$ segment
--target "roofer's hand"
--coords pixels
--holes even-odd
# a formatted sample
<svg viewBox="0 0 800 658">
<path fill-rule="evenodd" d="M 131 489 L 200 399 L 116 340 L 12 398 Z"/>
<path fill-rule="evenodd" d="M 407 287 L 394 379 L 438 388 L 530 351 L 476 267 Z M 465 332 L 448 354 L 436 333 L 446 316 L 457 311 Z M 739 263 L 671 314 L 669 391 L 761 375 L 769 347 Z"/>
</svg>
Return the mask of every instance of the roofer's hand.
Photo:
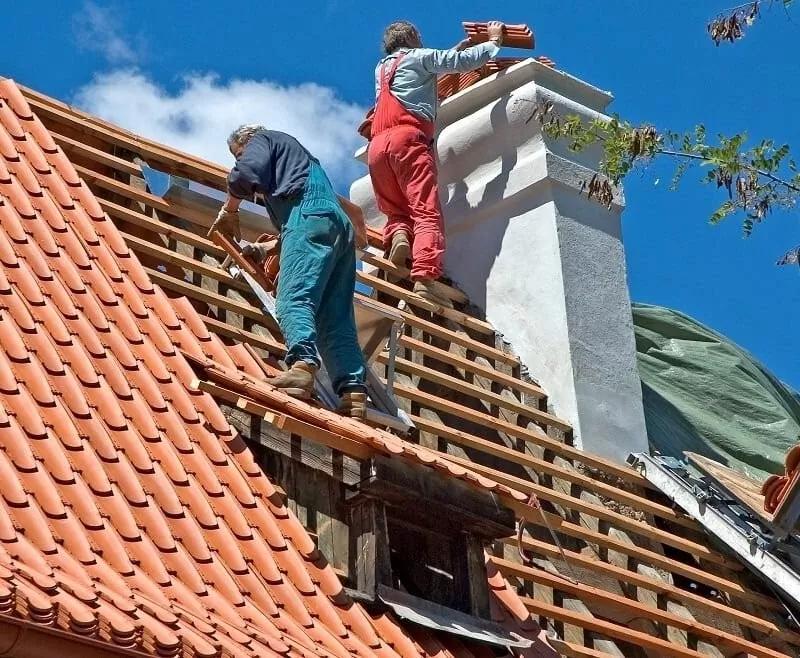
<svg viewBox="0 0 800 658">
<path fill-rule="evenodd" d="M 505 27 L 504 23 L 497 21 L 492 21 L 487 24 L 487 29 L 488 39 L 496 42 L 498 46 L 502 45 Z"/>
<path fill-rule="evenodd" d="M 237 241 L 241 239 L 241 234 L 239 222 L 239 212 L 230 212 L 223 207 L 220 211 L 208 232 L 208 237 L 211 237 L 214 231 L 218 232 L 229 237 L 233 237 Z"/>
<path fill-rule="evenodd" d="M 242 250 L 242 255 L 260 264 L 266 260 L 270 256 L 279 253 L 280 248 L 279 237 L 261 241 L 260 240 L 255 243 L 250 243 L 244 246 Z"/>
</svg>

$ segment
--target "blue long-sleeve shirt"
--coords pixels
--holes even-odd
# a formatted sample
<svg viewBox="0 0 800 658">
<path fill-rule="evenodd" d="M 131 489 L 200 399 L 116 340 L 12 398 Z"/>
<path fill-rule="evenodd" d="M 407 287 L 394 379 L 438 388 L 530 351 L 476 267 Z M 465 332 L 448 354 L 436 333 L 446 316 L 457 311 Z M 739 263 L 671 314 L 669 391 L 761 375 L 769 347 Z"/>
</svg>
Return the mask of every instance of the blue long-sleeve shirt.
<svg viewBox="0 0 800 658">
<path fill-rule="evenodd" d="M 438 107 L 437 86 L 437 76 L 442 74 L 471 71 L 478 68 L 497 55 L 499 48 L 495 43 L 488 41 L 459 51 L 454 49 L 442 50 L 423 48 L 401 49 L 384 58 L 377 66 L 375 72 L 375 93 L 377 98 L 380 88 L 380 79 L 382 67 L 386 62 L 388 71 L 397 56 L 405 54 L 398 67 L 389 90 L 406 109 L 429 121 L 434 121 Z"/>
<path fill-rule="evenodd" d="M 234 197 L 241 199 L 251 199 L 256 192 L 268 197 L 291 198 L 301 193 L 305 186 L 314 157 L 293 137 L 280 131 L 264 130 L 253 136 L 247 144 L 228 177 L 228 191 Z"/>
</svg>

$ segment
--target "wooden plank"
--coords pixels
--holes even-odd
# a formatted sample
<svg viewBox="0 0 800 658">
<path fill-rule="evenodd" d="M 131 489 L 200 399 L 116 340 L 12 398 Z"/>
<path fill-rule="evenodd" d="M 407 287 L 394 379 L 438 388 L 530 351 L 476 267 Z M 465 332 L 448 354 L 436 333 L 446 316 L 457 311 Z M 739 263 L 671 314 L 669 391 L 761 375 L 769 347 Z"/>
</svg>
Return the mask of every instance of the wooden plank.
<svg viewBox="0 0 800 658">
<path fill-rule="evenodd" d="M 576 626 L 599 634 L 604 637 L 612 638 L 633 644 L 658 653 L 654 655 L 665 656 L 672 658 L 705 658 L 704 654 L 681 645 L 623 626 L 578 613 L 541 601 L 529 597 L 521 596 L 522 602 L 532 614 L 544 616 L 548 619 Z"/>
<path fill-rule="evenodd" d="M 215 280 L 227 286 L 248 293 L 252 292 L 250 287 L 244 282 L 234 278 L 227 271 L 181 254 L 152 242 L 124 232 L 119 231 L 130 248 L 139 253 L 148 255 L 163 259 L 165 263 L 172 263 L 184 269 Z"/>
<path fill-rule="evenodd" d="M 268 318 L 265 314 L 249 304 L 232 299 L 185 281 L 181 281 L 156 270 L 144 267 L 152 281 L 164 287 L 184 295 L 201 301 L 207 304 L 228 310 L 253 320 L 269 328 L 275 328 L 267 326 Z"/>
<path fill-rule="evenodd" d="M 611 654 L 575 644 L 553 637 L 547 639 L 553 648 L 562 656 L 568 658 L 616 658 Z"/>
<path fill-rule="evenodd" d="M 403 459 L 376 455 L 369 464 L 370 477 L 361 484 L 359 491 L 365 495 L 377 496 L 394 507 L 407 510 L 414 523 L 434 530 L 446 520 L 449 525 L 483 535 L 490 539 L 511 536 L 515 530 L 515 517 L 513 511 L 499 502 L 495 493 L 472 485 L 430 468 L 422 468 Z"/>
<path fill-rule="evenodd" d="M 61 134 L 51 128 L 50 133 L 54 140 L 62 149 L 65 153 L 69 155 L 73 154 L 81 156 L 124 173 L 135 176 L 141 177 L 142 174 L 140 166 L 135 163 L 116 156 L 104 151 L 100 150 Z"/>
<path fill-rule="evenodd" d="M 484 619 L 491 619 L 490 602 L 491 596 L 486 572 L 485 551 L 484 541 L 476 535 L 468 533 L 463 535 L 461 540 L 465 545 L 468 592 L 469 598 L 469 609 L 473 616 Z"/>
<path fill-rule="evenodd" d="M 359 281 L 375 289 L 392 296 L 422 310 L 444 317 L 460 324 L 464 327 L 485 335 L 494 335 L 494 328 L 485 321 L 479 320 L 470 315 L 452 308 L 447 308 L 426 300 L 414 293 L 359 270 L 357 277 Z"/>
<path fill-rule="evenodd" d="M 615 565 L 584 555 L 578 552 L 564 549 L 564 552 L 570 564 L 622 582 L 627 583 L 693 606 L 702 609 L 710 615 L 726 617 L 741 625 L 793 644 L 800 644 L 800 634 L 779 627 L 771 621 L 742 611 L 715 600 L 701 596 L 675 586 L 664 580 L 650 578 L 635 571 L 624 569 Z M 528 537 L 524 537 L 521 543 L 522 548 L 537 555 L 554 560 L 562 560 L 561 550 L 555 545 Z M 507 539 L 502 542 L 515 548 L 519 545 L 516 539 Z"/>
<path fill-rule="evenodd" d="M 262 416 L 226 404 L 221 407 L 229 423 L 246 439 L 259 444 L 274 452 L 334 479 L 347 485 L 356 484 L 362 479 L 358 460 L 342 460 L 341 455 L 322 443 L 302 437 L 294 437 L 290 432 L 280 429 Z"/>
<path fill-rule="evenodd" d="M 529 406 L 479 387 L 420 364 L 397 357 L 395 361 L 395 368 L 412 376 L 416 376 L 477 399 L 495 405 L 523 416 L 531 421 L 548 423 L 553 416 L 534 407 Z M 376 359 L 384 364 L 388 363 L 388 355 L 380 354 Z"/>
<path fill-rule="evenodd" d="M 366 445 L 345 437 L 269 408 L 239 394 L 207 381 L 196 379 L 190 385 L 191 389 L 204 391 L 216 398 L 223 400 L 250 414 L 261 417 L 279 429 L 317 441 L 333 449 L 349 455 L 357 459 L 368 459 L 374 455 L 375 451 Z"/>
<path fill-rule="evenodd" d="M 385 506 L 382 501 L 372 498 L 360 497 L 353 503 L 350 516 L 351 558 L 350 573 L 355 575 L 356 588 L 371 600 L 377 600 L 377 590 L 379 585 L 392 586 L 392 577 L 388 531 Z"/>
<path fill-rule="evenodd" d="M 452 366 L 483 377 L 514 390 L 541 399 L 547 398 L 545 391 L 535 384 L 521 380 L 494 369 L 477 363 L 452 352 L 449 352 L 405 335 L 401 335 L 398 340 L 398 345 Z"/>
<path fill-rule="evenodd" d="M 767 524 L 771 524 L 774 516 L 764 510 L 764 497 L 761 493 L 761 484 L 740 473 L 721 464 L 696 453 L 686 452 L 685 454 L 693 464 L 703 472 L 717 480 L 735 496 L 758 517 Z"/>
<path fill-rule="evenodd" d="M 201 318 L 210 331 L 226 338 L 263 349 L 278 357 L 282 358 L 286 352 L 285 346 L 281 343 L 271 338 L 264 336 L 235 327 L 225 322 L 209 316 L 201 316 Z"/>
<path fill-rule="evenodd" d="M 410 270 L 404 267 L 400 267 L 396 266 L 387 259 L 367 251 L 362 251 L 360 257 L 363 262 L 373 266 L 384 272 L 395 276 L 399 278 L 406 279 L 410 278 Z M 445 285 L 451 298 L 458 303 L 464 304 L 469 301 L 467 297 L 463 292 L 451 285 L 441 284 Z"/>
<path fill-rule="evenodd" d="M 202 225 L 203 221 L 198 219 L 196 213 L 166 201 L 160 197 L 134 187 L 128 184 L 121 182 L 79 165 L 73 165 L 77 172 L 89 185 L 97 187 L 119 195 L 132 201 L 146 205 L 160 212 L 167 213 L 196 225 Z"/>
<path fill-rule="evenodd" d="M 601 505 L 596 505 L 505 473 L 496 470 L 471 461 L 446 454 L 448 460 L 487 476 L 497 482 L 526 493 L 535 495 L 554 504 L 606 521 L 612 525 L 659 543 L 672 546 L 699 558 L 727 567 L 742 569 L 742 565 L 727 559 L 719 553 L 702 544 L 691 541 L 672 533 L 651 526 L 644 522 L 633 519 L 613 511 Z M 517 508 L 519 514 L 525 514 L 526 507 L 522 506 Z"/>
<path fill-rule="evenodd" d="M 493 347 L 435 323 L 426 320 L 414 314 L 383 303 L 369 297 L 370 303 L 391 313 L 399 313 L 405 323 L 410 326 L 417 328 L 429 334 L 464 347 L 485 357 L 490 360 L 513 366 L 519 366 L 519 360 L 515 357 Z"/>
<path fill-rule="evenodd" d="M 182 152 L 146 139 L 69 106 L 30 89 L 20 86 L 26 99 L 40 119 L 50 127 L 50 123 L 54 121 L 68 125 L 79 132 L 103 137 L 113 144 L 124 147 L 139 154 L 151 163 L 164 165 L 172 172 L 176 172 L 191 179 L 224 191 L 226 171 L 223 167 L 186 154 Z"/>
<path fill-rule="evenodd" d="M 104 175 L 89 168 L 79 165 L 74 165 L 76 172 L 89 184 L 94 184 L 101 188 L 121 195 L 133 201 L 139 202 L 163 212 L 171 212 L 171 207 L 169 203 L 160 197 L 123 182 Z"/>
<path fill-rule="evenodd" d="M 223 250 L 204 237 L 187 230 L 176 227 L 148 216 L 143 213 L 119 205 L 105 199 L 99 198 L 98 200 L 102 208 L 110 217 L 133 224 L 147 230 L 163 235 L 168 239 L 172 239 L 200 249 L 212 257 L 224 259 L 226 254 Z"/>
<path fill-rule="evenodd" d="M 566 535 L 628 556 L 648 565 L 665 570 L 670 573 L 678 574 L 696 582 L 705 584 L 713 588 L 770 610 L 779 611 L 783 609 L 780 603 L 771 597 L 751 592 L 739 583 L 716 576 L 705 570 L 688 565 L 627 542 L 620 541 L 565 520 L 559 515 L 542 512 L 531 513 L 530 508 L 515 501 L 509 501 L 508 505 L 514 509 L 519 516 L 525 516 L 530 523 L 546 529 L 550 528 Z M 543 522 L 542 515 L 546 517 L 548 523 Z"/>
<path fill-rule="evenodd" d="M 425 392 L 408 388 L 401 384 L 394 384 L 394 390 L 399 394 L 423 405 L 442 410 L 448 413 L 455 413 L 455 411 L 447 411 L 458 409 L 458 416 L 485 425 L 490 424 L 493 428 L 506 433 L 513 433 L 499 428 L 507 426 L 532 436 L 539 436 L 532 432 L 503 420 L 495 418 L 486 413 L 474 410 L 464 406 L 455 404 L 448 400 L 443 400 Z M 526 407 L 530 411 L 526 416 L 538 422 L 565 432 L 569 432 L 573 429 L 567 422 L 549 413 Z"/>
<path fill-rule="evenodd" d="M 534 470 L 538 473 L 545 473 L 634 508 L 665 519 L 682 526 L 697 530 L 701 528 L 696 521 L 668 507 L 654 502 L 618 487 L 612 486 L 584 475 L 576 471 L 559 467 L 550 462 L 494 442 L 483 439 L 461 431 L 452 429 L 440 423 L 415 415 L 409 416 L 418 429 L 431 433 L 447 441 L 483 452 Z"/>
<path fill-rule="evenodd" d="M 207 185 L 220 191 L 226 191 L 228 169 L 219 165 L 145 138 L 28 88 L 20 86 L 26 99 L 37 114 L 50 130 L 53 122 L 70 126 L 76 132 L 107 140 L 109 144 L 121 146 L 139 155 L 152 165 L 158 165 L 167 173 Z M 361 210 L 357 205 L 345 198 L 337 195 L 340 204 L 351 219 L 356 209 Z M 354 221 L 354 227 L 359 230 Z"/>
<path fill-rule="evenodd" d="M 611 475 L 615 475 L 626 481 L 648 488 L 646 480 L 633 470 L 569 446 L 549 437 L 542 432 L 538 433 L 476 411 L 449 401 L 444 401 L 432 395 L 395 383 L 393 387 L 396 394 L 428 407 L 465 419 L 551 450 L 568 458 L 602 470 Z M 556 417 L 552 417 L 551 426 L 569 431 L 570 426 Z"/>
<path fill-rule="evenodd" d="M 498 567 L 503 574 L 522 578 L 543 586 L 575 596 L 586 602 L 591 601 L 605 608 L 614 608 L 636 617 L 645 617 L 655 622 L 712 640 L 715 646 L 743 652 L 762 658 L 786 658 L 784 654 L 705 624 L 656 608 L 644 606 L 637 601 L 633 601 L 623 596 L 604 591 L 583 583 L 573 583 L 562 576 L 551 574 L 544 570 L 528 567 L 500 558 L 492 558 L 492 562 Z"/>
</svg>

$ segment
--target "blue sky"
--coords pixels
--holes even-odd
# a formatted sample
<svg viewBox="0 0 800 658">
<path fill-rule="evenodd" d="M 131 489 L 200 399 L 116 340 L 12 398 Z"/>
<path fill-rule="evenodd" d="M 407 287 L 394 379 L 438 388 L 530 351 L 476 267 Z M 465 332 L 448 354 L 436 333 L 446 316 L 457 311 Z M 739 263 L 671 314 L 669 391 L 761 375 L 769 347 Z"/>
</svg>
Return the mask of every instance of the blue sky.
<svg viewBox="0 0 800 658">
<path fill-rule="evenodd" d="M 11 4 L 4 8 L 5 27 L 0 73 L 57 98 L 73 101 L 142 132 L 224 162 L 225 154 L 219 131 L 240 119 L 281 125 L 312 144 L 343 186 L 360 171 L 348 158 L 358 140 L 352 129 L 372 94 L 371 73 L 378 55 L 382 27 L 393 19 L 408 18 L 418 24 L 427 45 L 446 47 L 461 39 L 460 21 L 497 19 L 531 24 L 537 36 L 537 54 L 547 54 L 562 69 L 615 94 L 611 109 L 634 122 L 649 120 L 659 127 L 682 131 L 702 121 L 711 133 L 747 131 L 753 140 L 767 137 L 793 145 L 800 153 L 800 86 L 796 84 L 800 28 L 800 9 L 789 20 L 779 8 L 767 12 L 741 42 L 715 47 L 705 34 L 705 24 L 715 11 L 733 4 L 725 0 L 652 2 L 617 0 L 602 3 L 579 0 L 505 1 L 501 15 L 495 15 L 496 3 L 463 0 L 457 4 L 406 0 L 399 15 L 396 3 L 317 0 L 289 3 L 231 3 L 171 0 L 84 4 L 43 1 Z M 627 180 L 624 230 L 632 300 L 674 307 L 721 331 L 762 360 L 779 377 L 800 389 L 797 327 L 800 322 L 800 267 L 775 267 L 777 257 L 800 240 L 800 211 L 773 215 L 746 241 L 736 218 L 711 228 L 707 218 L 722 199 L 717 191 L 699 184 L 690 172 L 678 192 L 668 191 L 671 170 L 656 166 Z"/>
</svg>

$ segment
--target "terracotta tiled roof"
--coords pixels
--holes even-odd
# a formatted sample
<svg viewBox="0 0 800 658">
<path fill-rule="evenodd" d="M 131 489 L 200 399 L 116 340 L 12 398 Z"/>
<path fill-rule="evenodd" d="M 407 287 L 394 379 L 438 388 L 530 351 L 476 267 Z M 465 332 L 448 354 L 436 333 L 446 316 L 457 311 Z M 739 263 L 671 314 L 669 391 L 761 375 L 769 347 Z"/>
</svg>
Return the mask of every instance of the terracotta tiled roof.
<svg viewBox="0 0 800 658">
<path fill-rule="evenodd" d="M 0 621 L 65 630 L 77 641 L 102 642 L 106 649 L 132 649 L 158 656 L 349 656 L 480 655 L 483 649 L 405 626 L 386 614 L 374 618 L 346 596 L 340 581 L 209 395 L 190 389 L 194 372 L 180 350 L 214 359 L 214 369 L 254 368 L 209 335 L 189 302 L 173 304 L 151 280 L 94 197 L 12 81 L 0 81 L 0 442 Z M 522 609 L 514 594 L 493 581 L 497 619 L 534 638 L 540 631 L 526 616 L 514 621 Z M 387 449 L 437 466 L 435 460 L 387 440 Z M 440 466 L 461 478 L 468 471 L 445 463 Z"/>
<path fill-rule="evenodd" d="M 529 613 L 546 620 L 561 637 L 550 641 L 562 654 L 573 656 L 634 655 L 644 652 L 699 658 L 716 650 L 772 658 L 797 655 L 800 639 L 781 602 L 758 584 L 742 566 L 704 536 L 700 525 L 677 510 L 636 471 L 575 448 L 570 425 L 550 412 L 545 387 L 528 380 L 513 353 L 502 344 L 493 327 L 462 299 L 455 309 L 436 309 L 412 295 L 408 272 L 373 253 L 362 258 L 374 270 L 357 272 L 358 280 L 374 291 L 369 301 L 399 314 L 404 319 L 392 391 L 417 428 L 414 438 L 443 457 L 500 484 L 539 497 L 545 511 L 533 513 L 529 506 L 510 497 L 504 500 L 527 523 L 521 541 L 513 537 L 494 543 L 488 573 L 495 619 L 532 638 Z M 286 354 L 280 338 L 266 322 L 258 300 L 221 265 L 227 253 L 205 237 L 217 209 L 196 210 L 180 201 L 147 192 L 139 160 L 170 174 L 224 190 L 226 169 L 134 134 L 29 89 L 22 89 L 25 98 L 72 161 L 151 278 L 171 295 L 177 324 L 162 307 L 160 315 L 177 347 L 197 360 L 196 339 L 204 356 L 226 368 L 259 376 L 247 363 L 255 348 L 278 360 Z M 491 649 L 399 623 L 386 615 L 370 622 L 380 638 L 400 655 L 489 655 Z M 306 483 L 273 462 L 272 451 L 265 449 L 258 462 L 273 472 L 290 504 L 304 511 L 306 528 L 318 529 L 336 518 L 332 508 L 308 513 Z M 15 626 L 25 625 L 25 634 L 62 642 L 76 634 L 24 621 L 24 599 L 17 598 L 21 611 L 0 619 L 0 636 L 14 637 Z M 229 416 L 256 442 L 265 428 L 263 420 L 240 409 Z M 320 429 L 296 432 L 302 442 L 314 440 Z M 335 533 L 319 533 L 319 547 L 331 546 Z M 384 353 L 376 361 L 379 377 L 389 371 Z M 281 506 L 277 524 L 281 530 L 284 517 L 295 518 Z M 330 554 L 331 561 L 346 569 L 341 555 Z M 318 491 L 312 500 L 335 505 Z M 172 611 L 183 625 L 195 619 Z M 64 655 L 37 649 L 28 655 Z M 334 596 L 334 608 L 350 600 Z M 559 574 L 572 573 L 581 586 Z M 63 630 L 65 614 L 54 615 Z M 380 237 L 372 235 L 370 243 L 379 248 Z M 59 591 L 46 590 L 51 603 Z M 88 645 L 80 652 L 95 657 Z M 220 486 L 229 486 L 223 472 Z M 199 605 L 214 606 L 204 597 Z M 97 640 L 107 652 L 109 642 Z M 294 588 L 288 573 L 280 572 Z"/>
</svg>

